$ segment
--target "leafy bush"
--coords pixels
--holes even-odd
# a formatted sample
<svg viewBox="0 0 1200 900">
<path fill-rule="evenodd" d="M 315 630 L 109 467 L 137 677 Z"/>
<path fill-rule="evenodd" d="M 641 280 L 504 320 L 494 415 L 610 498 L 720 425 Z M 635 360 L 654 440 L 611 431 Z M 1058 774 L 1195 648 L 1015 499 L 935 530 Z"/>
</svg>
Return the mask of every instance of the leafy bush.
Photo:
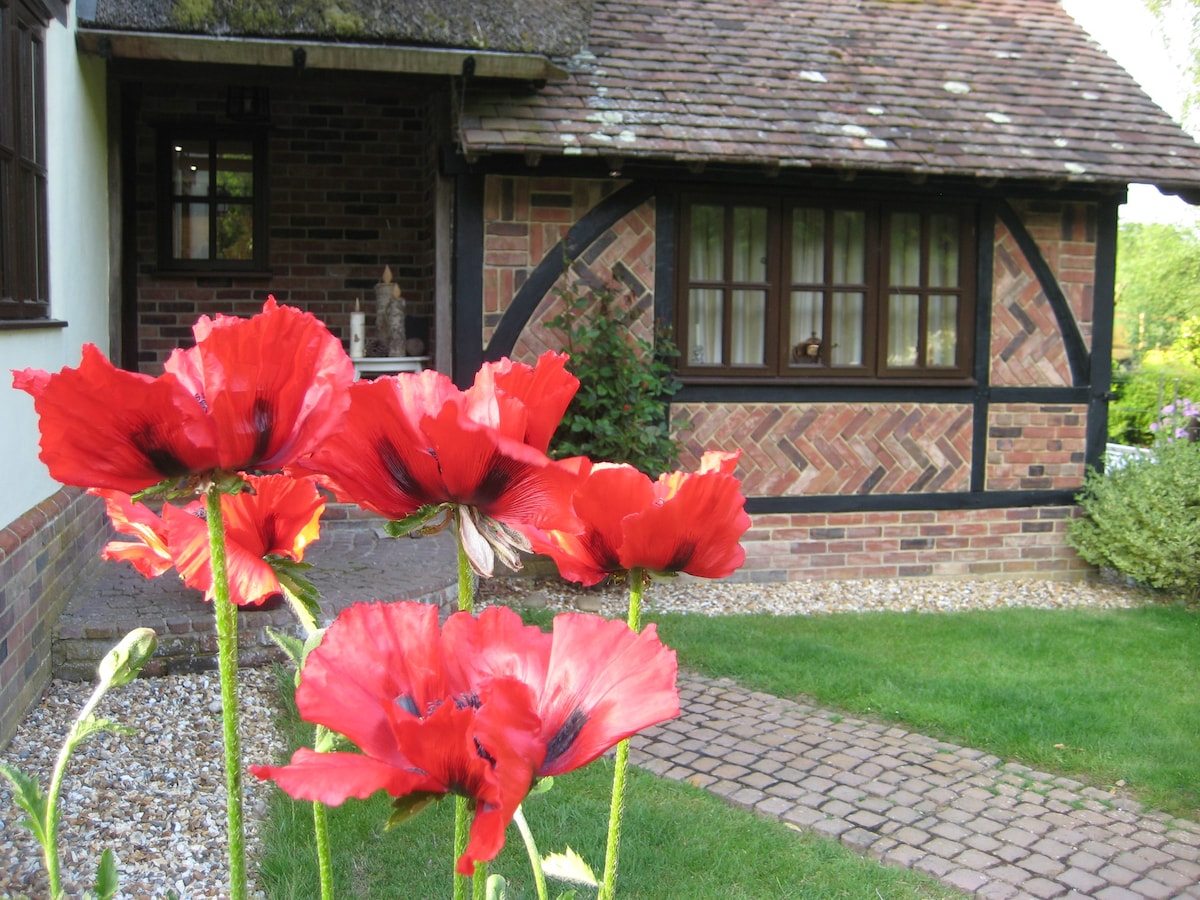
<svg viewBox="0 0 1200 900">
<path fill-rule="evenodd" d="M 1128 461 L 1121 469 L 1105 474 L 1090 471 L 1078 500 L 1085 515 L 1071 523 L 1067 539 L 1085 560 L 1095 565 L 1114 570 L 1155 589 L 1180 593 L 1190 600 L 1200 598 L 1200 444 L 1178 441 L 1162 445 L 1144 459 Z"/>
<path fill-rule="evenodd" d="M 1162 407 L 1184 397 L 1200 397 L 1200 371 L 1177 360 L 1153 359 L 1129 373 L 1118 373 L 1114 375 L 1113 387 L 1116 398 L 1109 408 L 1108 437 L 1114 442 L 1138 446 L 1148 446 L 1154 443 L 1154 430 L 1150 427 L 1159 420 Z"/>
<path fill-rule="evenodd" d="M 671 361 L 679 353 L 667 329 L 656 329 L 653 342 L 639 336 L 634 326 L 641 314 L 626 291 L 621 297 L 614 288 L 608 287 L 584 294 L 563 291 L 566 309 L 546 324 L 563 337 L 563 348 L 571 357 L 567 368 L 580 379 L 580 387 L 551 442 L 551 455 L 558 458 L 583 454 L 597 460 L 629 463 L 652 477 L 674 468 L 680 445 L 672 434 L 668 417 L 669 398 L 681 387 L 673 375 Z"/>
</svg>

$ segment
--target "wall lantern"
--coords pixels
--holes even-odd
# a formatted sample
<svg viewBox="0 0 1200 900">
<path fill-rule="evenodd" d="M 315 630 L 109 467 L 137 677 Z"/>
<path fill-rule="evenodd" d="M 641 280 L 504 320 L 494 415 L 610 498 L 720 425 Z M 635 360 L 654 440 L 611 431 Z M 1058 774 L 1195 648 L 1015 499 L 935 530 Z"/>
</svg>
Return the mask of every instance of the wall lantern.
<svg viewBox="0 0 1200 900">
<path fill-rule="evenodd" d="M 226 116 L 234 122 L 266 124 L 270 119 L 269 88 L 262 87 L 230 86 L 227 90 Z"/>
</svg>

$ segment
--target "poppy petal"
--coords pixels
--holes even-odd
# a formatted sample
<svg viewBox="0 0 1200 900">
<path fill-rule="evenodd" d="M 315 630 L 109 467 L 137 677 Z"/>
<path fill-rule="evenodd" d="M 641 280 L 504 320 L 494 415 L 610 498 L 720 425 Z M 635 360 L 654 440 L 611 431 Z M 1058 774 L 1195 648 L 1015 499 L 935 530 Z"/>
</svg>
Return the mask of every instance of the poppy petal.
<svg viewBox="0 0 1200 900">
<path fill-rule="evenodd" d="M 399 603 L 358 603 L 342 611 L 328 628 L 320 644 L 308 655 L 295 696 L 298 708 L 305 721 L 321 724 L 343 735 L 370 755 L 388 762 L 397 756 L 397 741 L 393 729 L 398 710 L 416 720 L 445 697 L 442 653 L 438 633 L 438 608 L 429 604 L 403 602 Z"/>
<path fill-rule="evenodd" d="M 227 540 L 237 544 L 261 558 L 270 555 L 284 556 L 296 561 L 302 561 L 305 548 L 319 537 L 321 516 L 325 506 L 324 500 L 311 479 L 277 475 L 245 477 L 249 489 L 237 494 L 222 496 L 222 504 Z"/>
<path fill-rule="evenodd" d="M 675 652 L 661 644 L 653 623 L 637 634 L 622 622 L 584 614 L 561 614 L 554 619 L 551 658 L 546 683 L 538 701 L 547 745 L 546 756 L 538 775 L 556 775 L 584 766 L 624 739 L 645 728 L 679 715 L 679 697 L 676 685 L 677 665 Z"/>
<path fill-rule="evenodd" d="M 474 420 L 494 428 L 506 436 L 545 452 L 554 433 L 579 386 L 579 379 L 565 370 L 568 355 L 547 350 L 533 366 L 507 359 L 484 364 L 477 374 L 473 386 L 466 393 L 472 397 L 473 408 L 471 416 Z"/>
<path fill-rule="evenodd" d="M 107 561 L 128 561 L 146 578 L 156 577 L 171 568 L 173 563 L 167 544 L 165 522 L 145 504 L 133 502 L 131 496 L 123 492 L 93 489 L 89 492 L 103 498 L 110 521 L 118 532 L 140 538 L 138 542 L 111 541 L 102 549 L 101 558 Z"/>
<path fill-rule="evenodd" d="M 92 344 L 85 344 L 78 368 L 65 368 L 55 374 L 33 369 L 13 370 L 13 386 L 32 394 L 41 432 L 40 457 L 54 478 L 63 484 L 112 489 L 132 494 L 168 479 L 216 468 L 217 458 L 216 431 L 204 408 L 194 395 L 171 374 L 155 378 L 118 369 Z"/>
<path fill-rule="evenodd" d="M 288 765 L 280 766 L 251 765 L 249 771 L 261 780 L 273 780 L 288 796 L 335 806 L 350 798 L 365 799 L 381 789 L 394 797 L 418 791 L 430 790 L 430 778 L 420 771 L 389 764 L 364 755 L 348 752 L 319 753 L 307 748 L 298 748 Z"/>
<path fill-rule="evenodd" d="M 623 521 L 624 538 L 619 553 L 622 564 L 627 568 L 641 567 L 653 571 L 686 572 L 700 577 L 721 578 L 731 574 L 745 561 L 745 551 L 738 541 L 750 525 L 738 479 L 712 471 L 702 474 L 690 473 L 680 478 L 680 473 L 661 477 L 654 487 L 660 498 L 641 512 Z"/>
<path fill-rule="evenodd" d="M 451 400 L 437 415 L 424 418 L 421 427 L 436 455 L 446 493 L 444 501 L 475 507 L 484 515 L 509 524 L 529 523 L 541 527 L 553 526 L 568 529 L 576 522 L 570 511 L 570 498 L 580 478 L 570 467 L 558 465 L 539 451 L 522 443 L 505 438 L 496 431 L 477 424 L 465 416 L 462 403 Z"/>
<path fill-rule="evenodd" d="M 269 297 L 261 313 L 248 319 L 219 315 L 214 321 L 203 316 L 193 327 L 196 346 L 171 356 L 163 368 L 192 383 L 198 394 L 204 398 L 218 434 L 220 467 L 227 470 L 280 468 L 317 447 L 327 436 L 339 430 L 349 402 L 346 391 L 354 379 L 353 365 L 338 339 L 313 315 L 288 306 L 280 306 Z"/>
<path fill-rule="evenodd" d="M 354 502 L 389 519 L 399 520 L 426 505 L 444 502 L 446 493 L 439 471 L 438 460 L 418 425 L 422 417 L 441 408 L 446 399 L 458 391 L 446 376 L 431 370 L 355 383 L 349 390 L 350 406 L 342 428 L 327 439 L 318 451 L 292 468 L 318 475 L 340 500 Z"/>
<path fill-rule="evenodd" d="M 448 685 L 452 692 L 467 692 L 475 690 L 488 679 L 499 677 L 512 677 L 530 686 L 537 693 L 545 682 L 551 647 L 551 636 L 536 626 L 524 624 L 519 615 L 507 607 L 493 606 L 485 609 L 477 616 L 464 611 L 451 614 L 441 628 Z"/>
</svg>

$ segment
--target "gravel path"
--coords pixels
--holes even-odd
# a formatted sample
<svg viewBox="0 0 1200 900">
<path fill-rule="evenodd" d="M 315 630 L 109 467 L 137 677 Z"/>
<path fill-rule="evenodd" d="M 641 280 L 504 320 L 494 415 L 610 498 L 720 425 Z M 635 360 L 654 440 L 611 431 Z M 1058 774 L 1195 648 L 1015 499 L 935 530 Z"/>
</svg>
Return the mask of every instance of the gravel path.
<svg viewBox="0 0 1200 900">
<path fill-rule="evenodd" d="M 111 847 L 119 859 L 122 898 L 164 897 L 173 889 L 182 898 L 225 898 L 224 792 L 216 673 L 143 679 L 109 692 L 96 713 L 137 728 L 136 735 L 95 735 L 77 751 L 67 772 L 60 843 L 67 895 L 78 897 L 93 876 L 101 849 Z M 1129 607 L 1145 603 L 1145 595 L 1120 585 L 1039 581 L 913 581 L 809 582 L 789 584 L 723 584 L 683 579 L 656 582 L 645 592 L 646 609 L 716 615 L 743 612 L 797 614 L 889 610 L 935 612 L 1020 606 L 1044 608 Z M 55 680 L 0 758 L 46 781 L 65 730 L 91 691 L 90 685 Z M 482 600 L 623 614 L 626 595 L 623 586 L 583 591 L 549 579 L 508 579 L 484 583 Z M 18 823 L 21 816 L 4 781 L 0 791 L 0 896 L 46 895 L 38 846 Z M 242 670 L 241 691 L 244 754 L 247 763 L 272 760 L 281 749 L 274 728 L 274 684 L 269 670 Z M 248 847 L 252 868 L 257 848 L 256 823 L 263 810 L 267 787 L 247 777 Z"/>
</svg>

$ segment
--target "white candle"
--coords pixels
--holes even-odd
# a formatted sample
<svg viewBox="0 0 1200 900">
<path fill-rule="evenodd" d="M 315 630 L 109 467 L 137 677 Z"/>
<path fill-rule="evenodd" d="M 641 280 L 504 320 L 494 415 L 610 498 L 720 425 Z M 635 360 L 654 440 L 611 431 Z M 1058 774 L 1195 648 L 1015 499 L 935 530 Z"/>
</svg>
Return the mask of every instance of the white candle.
<svg viewBox="0 0 1200 900">
<path fill-rule="evenodd" d="M 353 311 L 350 315 L 350 339 L 349 356 L 356 359 L 365 357 L 365 312 L 359 311 Z"/>
</svg>

